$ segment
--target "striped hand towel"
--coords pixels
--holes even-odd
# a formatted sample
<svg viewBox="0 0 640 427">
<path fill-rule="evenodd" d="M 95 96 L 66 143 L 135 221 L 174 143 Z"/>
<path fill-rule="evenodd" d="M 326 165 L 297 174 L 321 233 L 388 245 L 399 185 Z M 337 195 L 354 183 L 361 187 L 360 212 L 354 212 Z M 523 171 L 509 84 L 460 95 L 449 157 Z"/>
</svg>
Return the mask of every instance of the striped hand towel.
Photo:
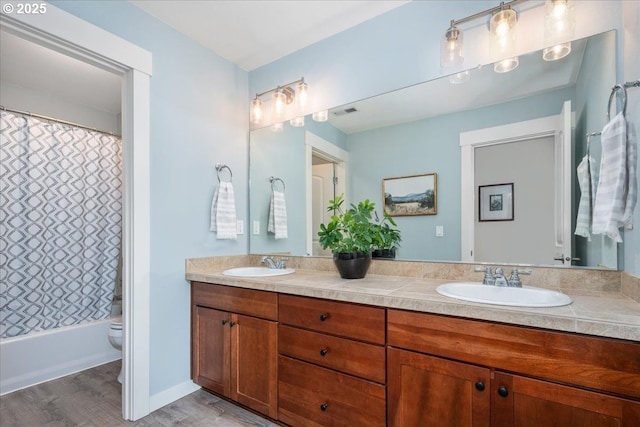
<svg viewBox="0 0 640 427">
<path fill-rule="evenodd" d="M 580 236 L 585 237 L 591 242 L 591 226 L 593 214 L 593 201 L 595 193 L 595 187 L 594 166 L 595 162 L 593 158 L 587 154 L 580 163 L 577 168 L 577 176 L 581 194 L 580 197 L 576 222 L 576 226 L 574 234 Z"/>
<path fill-rule="evenodd" d="M 632 122 L 627 122 L 627 163 L 626 167 L 627 173 L 628 189 L 625 202 L 625 209 L 622 218 L 622 222 L 625 229 L 630 230 L 633 228 L 633 212 L 637 202 L 638 193 L 637 172 L 637 164 L 638 158 L 636 133 L 634 125 Z"/>
<path fill-rule="evenodd" d="M 596 193 L 594 208 L 592 230 L 593 234 L 604 234 L 619 243 L 622 239 L 619 230 L 625 208 L 625 200 L 627 193 L 628 178 L 627 167 L 627 147 L 626 122 L 623 113 L 619 113 L 604 127 L 601 135 L 602 153 L 598 186 Z"/>
<path fill-rule="evenodd" d="M 235 200 L 233 187 L 231 182 L 220 182 L 214 193 L 211 209 L 211 223 L 210 230 L 216 232 L 218 239 L 228 239 L 235 240 L 237 237 Z"/>
<path fill-rule="evenodd" d="M 268 225 L 267 231 L 274 234 L 276 239 L 285 239 L 288 237 L 287 224 L 287 218 L 285 196 L 283 192 L 273 191 L 271 197 Z"/>
</svg>

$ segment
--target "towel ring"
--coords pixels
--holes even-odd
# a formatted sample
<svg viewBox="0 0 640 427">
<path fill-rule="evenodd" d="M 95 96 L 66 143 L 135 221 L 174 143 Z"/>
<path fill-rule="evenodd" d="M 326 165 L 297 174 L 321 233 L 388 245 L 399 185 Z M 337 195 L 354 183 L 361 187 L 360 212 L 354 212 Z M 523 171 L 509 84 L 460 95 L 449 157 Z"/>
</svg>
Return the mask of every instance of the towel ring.
<svg viewBox="0 0 640 427">
<path fill-rule="evenodd" d="M 218 163 L 215 166 L 217 173 L 217 177 L 219 182 L 223 182 L 221 180 L 220 174 L 222 170 L 227 169 L 229 173 L 230 177 L 228 182 L 231 182 L 232 180 L 232 172 L 230 168 L 226 165 Z"/>
<path fill-rule="evenodd" d="M 279 181 L 282 185 L 282 192 L 284 192 L 286 187 L 284 181 L 280 178 L 271 176 L 270 178 L 271 186 L 272 191 L 275 191 L 276 188 L 275 187 L 277 181 Z"/>
<path fill-rule="evenodd" d="M 625 86 L 620 84 L 616 84 L 612 88 L 608 103 L 607 112 L 607 121 L 610 121 L 610 113 L 612 102 L 617 91 L 620 90 L 622 94 L 623 105 L 622 109 L 623 115 L 626 115 L 627 99 L 627 92 Z"/>
</svg>

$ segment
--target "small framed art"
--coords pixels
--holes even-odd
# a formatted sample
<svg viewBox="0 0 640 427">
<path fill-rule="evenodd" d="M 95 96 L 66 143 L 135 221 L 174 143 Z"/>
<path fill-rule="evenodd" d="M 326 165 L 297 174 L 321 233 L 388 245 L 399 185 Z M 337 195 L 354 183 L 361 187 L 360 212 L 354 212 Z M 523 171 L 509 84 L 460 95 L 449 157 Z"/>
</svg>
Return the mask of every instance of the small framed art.
<svg viewBox="0 0 640 427">
<path fill-rule="evenodd" d="M 499 184 L 479 186 L 479 221 L 510 221 L 514 220 L 514 183 L 506 183 L 504 184 Z"/>
<path fill-rule="evenodd" d="M 390 216 L 434 215 L 437 214 L 437 186 L 436 173 L 417 175 L 383 179 L 383 200 L 384 212 Z"/>
</svg>

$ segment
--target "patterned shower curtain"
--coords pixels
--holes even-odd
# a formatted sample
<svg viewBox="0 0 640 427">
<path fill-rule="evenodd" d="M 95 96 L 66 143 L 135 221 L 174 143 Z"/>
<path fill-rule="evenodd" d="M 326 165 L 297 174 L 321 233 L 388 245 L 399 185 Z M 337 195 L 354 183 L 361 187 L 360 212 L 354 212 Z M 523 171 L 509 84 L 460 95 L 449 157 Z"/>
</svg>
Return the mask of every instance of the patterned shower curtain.
<svg viewBox="0 0 640 427">
<path fill-rule="evenodd" d="M 114 291 L 120 247 L 122 215 L 122 151 L 120 139 L 106 134 L 2 111 L 0 121 L 0 336 L 4 338 L 102 319 L 109 318 Z"/>
</svg>

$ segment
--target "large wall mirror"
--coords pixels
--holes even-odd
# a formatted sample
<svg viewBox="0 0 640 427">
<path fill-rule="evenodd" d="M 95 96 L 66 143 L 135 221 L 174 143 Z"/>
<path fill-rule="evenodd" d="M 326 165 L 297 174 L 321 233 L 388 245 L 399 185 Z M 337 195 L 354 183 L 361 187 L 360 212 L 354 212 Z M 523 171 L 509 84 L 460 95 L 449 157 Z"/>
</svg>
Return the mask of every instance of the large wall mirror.
<svg viewBox="0 0 640 427">
<path fill-rule="evenodd" d="M 437 213 L 433 215 L 415 215 L 394 217 L 403 235 L 396 259 L 430 261 L 462 261 L 618 268 L 621 248 L 608 238 L 592 235 L 590 240 L 573 234 L 580 193 L 575 170 L 587 151 L 587 133 L 601 130 L 606 123 L 606 111 L 611 88 L 616 80 L 615 57 L 616 35 L 611 31 L 572 42 L 572 52 L 558 61 L 543 61 L 541 51 L 520 56 L 518 68 L 508 73 L 495 73 L 491 64 L 471 69 L 463 74 L 445 77 L 331 109 L 327 122 L 317 122 L 308 116 L 303 127 L 293 127 L 287 122 L 279 133 L 268 127 L 252 130 L 250 138 L 250 252 L 325 256 L 315 240 L 319 223 L 327 221 L 326 202 L 337 194 L 345 193 L 348 203 L 370 198 L 376 204 L 378 216 L 383 214 L 383 179 L 437 173 Z M 479 188 L 513 182 L 513 216 L 500 221 L 480 221 Z M 271 193 L 274 187 L 285 192 L 289 234 L 285 240 L 267 231 Z M 599 166 L 600 140 L 596 137 L 590 139 L 590 153 Z M 517 130 L 504 137 L 503 129 Z M 536 130 L 542 122 L 544 131 Z"/>
</svg>

